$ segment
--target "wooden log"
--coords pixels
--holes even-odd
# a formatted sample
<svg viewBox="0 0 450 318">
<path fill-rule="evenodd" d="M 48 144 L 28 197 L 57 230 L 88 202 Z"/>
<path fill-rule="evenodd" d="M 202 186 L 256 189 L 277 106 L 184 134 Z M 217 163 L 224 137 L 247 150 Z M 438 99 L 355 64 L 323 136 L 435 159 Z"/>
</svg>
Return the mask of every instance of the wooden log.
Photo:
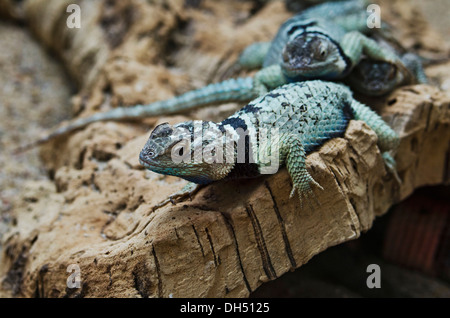
<svg viewBox="0 0 450 318">
<path fill-rule="evenodd" d="M 255 179 L 219 182 L 204 188 L 190 200 L 153 211 L 153 206 L 186 184 L 178 178 L 162 176 L 144 170 L 138 163 L 138 154 L 148 136 L 148 129 L 157 122 L 178 122 L 188 117 L 178 116 L 147 120 L 145 126 L 122 123 L 98 123 L 43 148 L 42 158 L 54 176 L 53 180 L 30 182 L 13 211 L 18 222 L 4 239 L 0 267 L 1 287 L 16 297 L 246 297 L 260 285 L 297 268 L 328 247 L 358 238 L 362 232 L 369 230 L 376 217 L 385 213 L 391 205 L 404 199 L 420 186 L 450 183 L 450 94 L 428 85 L 415 85 L 399 89 L 385 99 L 376 100 L 380 114 L 400 133 L 401 141 L 396 157 L 401 185 L 385 169 L 374 132 L 363 122 L 351 121 L 344 137 L 331 140 L 307 158 L 308 169 L 325 190 L 314 190 L 317 201 L 300 208 L 296 198 L 290 199 L 291 181 L 285 168 L 275 174 Z M 172 85 L 182 90 L 186 82 L 163 67 L 143 63 L 144 47 L 157 42 L 157 27 L 136 23 L 123 28 L 122 40 L 108 47 L 108 59 L 90 61 L 97 69 L 88 75 L 79 70 L 80 92 L 75 100 L 75 109 L 84 110 L 85 114 L 98 110 L 109 94 L 113 103 L 147 101 L 148 92 L 139 92 L 138 83 L 152 83 L 151 93 L 166 87 L 168 96 Z M 207 2 L 203 5 L 214 15 L 192 8 L 183 14 L 175 2 L 169 1 L 170 5 L 166 15 L 153 12 L 155 19 L 167 19 L 170 28 L 159 32 L 168 37 L 178 27 L 175 16 L 197 29 L 221 21 L 214 14 L 225 19 L 216 33 L 210 35 L 208 29 L 190 34 L 192 41 L 171 54 L 178 59 L 175 65 L 203 81 L 202 73 L 213 79 L 220 65 L 230 65 L 224 54 L 234 56 L 250 37 L 237 44 L 228 41 L 239 34 L 230 22 L 235 9 L 230 2 Z M 288 14 L 279 2 L 274 2 L 248 19 L 243 27 L 269 38 L 277 29 L 276 23 L 267 32 L 259 27 L 269 19 L 277 21 Z M 44 29 L 36 31 L 40 38 L 48 37 L 52 47 L 61 54 L 67 67 L 77 73 L 72 53 L 64 57 L 63 46 Z M 30 21 L 53 10 L 42 10 L 53 1 L 30 1 L 27 13 Z M 123 1 L 116 14 L 128 10 L 138 15 L 149 10 L 140 1 Z M 69 288 L 67 268 L 73 264 L 79 267 L 82 283 L 79 288 Z M 204 116 L 219 117 L 231 109 L 221 107 L 202 111 Z M 78 52 L 82 52 L 87 40 L 76 41 L 70 35 L 66 40 Z M 147 27 L 153 31 L 141 37 L 149 37 L 140 48 L 137 34 Z M 133 74 L 143 65 L 152 65 L 154 73 Z M 93 26 L 98 27 L 100 11 L 90 11 Z M 56 15 L 45 22 L 51 26 L 66 21 Z M 154 64 L 157 53 L 149 53 Z M 243 3 L 239 9 L 250 11 Z M 164 45 L 155 51 L 161 55 Z"/>
</svg>

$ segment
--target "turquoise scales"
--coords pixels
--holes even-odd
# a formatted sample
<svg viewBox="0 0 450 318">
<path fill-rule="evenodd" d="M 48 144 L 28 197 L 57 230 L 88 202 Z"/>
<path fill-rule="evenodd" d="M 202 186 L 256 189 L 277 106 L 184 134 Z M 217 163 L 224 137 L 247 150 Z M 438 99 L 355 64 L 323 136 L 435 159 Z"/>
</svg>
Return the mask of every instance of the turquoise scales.
<svg viewBox="0 0 450 318">
<path fill-rule="evenodd" d="M 218 83 L 211 84 L 198 90 L 190 91 L 178 97 L 167 100 L 160 101 L 147 105 L 136 105 L 132 107 L 118 107 L 109 111 L 101 113 L 97 113 L 89 117 L 78 118 L 67 125 L 58 128 L 44 137 L 33 143 L 22 148 L 25 149 L 40 144 L 42 144 L 54 138 L 83 127 L 95 122 L 104 121 L 112 121 L 136 119 L 164 114 L 169 114 L 174 113 L 200 105 L 205 105 L 224 102 L 235 101 L 247 101 L 254 97 L 253 90 L 253 82 L 252 78 L 240 78 L 236 79 L 231 79 Z"/>
<path fill-rule="evenodd" d="M 378 46 L 375 41 L 371 40 L 361 33 L 369 31 L 366 25 L 367 13 L 365 0 L 348 0 L 321 4 L 306 10 L 285 22 L 272 42 L 254 44 L 244 51 L 240 59 L 242 66 L 254 68 L 263 67 L 254 77 L 231 79 L 220 83 L 212 84 L 165 101 L 160 101 L 146 105 L 138 105 L 131 107 L 121 107 L 89 117 L 77 119 L 64 126 L 58 128 L 46 136 L 31 144 L 24 147 L 25 149 L 34 145 L 44 143 L 58 136 L 65 134 L 94 122 L 116 120 L 137 119 L 150 116 L 155 116 L 179 112 L 197 107 L 221 102 L 242 101 L 248 101 L 265 93 L 269 90 L 290 82 L 308 79 L 339 79 L 345 76 L 358 63 L 363 53 L 373 59 L 391 63 L 401 63 L 394 55 Z"/>
<path fill-rule="evenodd" d="M 270 149 L 278 149 L 279 159 L 276 171 L 281 165 L 286 165 L 293 182 L 292 196 L 297 192 L 301 200 L 311 194 L 313 184 L 320 187 L 307 171 L 305 163 L 306 155 L 322 145 L 327 140 L 343 135 L 350 119 L 364 120 L 378 135 L 378 145 L 389 169 L 395 173 L 395 162 L 388 152 L 396 150 L 399 140 L 397 134 L 370 108 L 353 99 L 350 89 L 343 85 L 337 83 L 315 80 L 284 85 L 256 99 L 230 117 L 219 123 L 207 121 L 190 121 L 177 124 L 172 126 L 166 123 L 158 126 L 154 129 L 140 154 L 140 163 L 148 169 L 158 173 L 177 176 L 197 184 L 206 184 L 223 179 L 232 178 L 254 177 L 264 173 L 267 163 L 262 163 L 257 160 Z M 239 129 L 248 133 L 250 140 L 246 145 L 246 149 L 256 160 L 252 163 L 248 157 L 240 164 L 237 159 L 237 149 L 234 154 L 234 161 L 210 162 L 192 160 L 197 150 L 223 148 L 229 145 L 223 136 L 209 133 L 213 131 L 220 131 L 226 136 L 231 136 L 232 142 L 238 142 L 242 135 L 237 132 Z M 278 139 L 269 138 L 264 141 L 257 137 L 259 130 L 279 130 Z M 187 188 L 163 202 L 160 206 L 178 197 L 182 197 L 191 192 L 195 187 L 190 183 Z M 202 137 L 199 141 L 192 137 L 196 127 L 201 127 Z M 178 153 L 182 149 L 184 161 L 173 161 L 173 153 Z"/>
<path fill-rule="evenodd" d="M 363 57 L 367 57 L 368 59 L 394 65 L 403 71 L 405 67 L 399 57 L 391 50 L 379 45 L 375 40 L 367 37 L 367 33 L 377 33 L 381 30 L 372 30 L 367 27 L 368 14 L 366 10 L 368 2 L 363 0 L 352 0 L 324 4 L 313 7 L 291 18 L 282 25 L 274 39 L 270 42 L 255 43 L 247 48 L 240 57 L 240 64 L 249 68 L 263 67 L 255 76 L 255 90 L 261 94 L 270 89 L 286 83 L 314 79 L 337 80 L 343 79 L 356 67 Z"/>
<path fill-rule="evenodd" d="M 427 61 L 419 56 L 404 49 L 395 39 L 391 38 L 387 39 L 383 37 L 375 36 L 376 41 L 381 46 L 399 56 L 402 62 L 402 67 L 389 63 L 368 58 L 364 58 L 356 65 L 351 73 L 346 77 L 345 82 L 351 86 L 353 90 L 368 96 L 380 96 L 389 93 L 395 88 L 404 85 L 419 83 L 429 83 L 423 68 L 423 61 Z"/>
</svg>

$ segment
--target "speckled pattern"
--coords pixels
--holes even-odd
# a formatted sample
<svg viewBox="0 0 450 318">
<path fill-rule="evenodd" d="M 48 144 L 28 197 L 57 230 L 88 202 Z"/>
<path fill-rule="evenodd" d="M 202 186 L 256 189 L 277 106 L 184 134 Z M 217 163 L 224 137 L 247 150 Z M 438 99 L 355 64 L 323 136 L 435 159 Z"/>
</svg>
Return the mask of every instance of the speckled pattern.
<svg viewBox="0 0 450 318">
<path fill-rule="evenodd" d="M 194 121 L 177 124 L 172 128 L 168 123 L 156 127 L 140 154 L 141 163 L 150 170 L 162 174 L 178 176 L 194 183 L 204 184 L 229 177 L 229 175 L 239 178 L 234 171 L 239 155 L 239 149 L 235 150 L 234 159 L 214 163 L 203 160 L 195 160 L 195 153 L 204 153 L 207 148 L 223 149 L 228 135 L 235 141 L 248 135 L 253 162 L 246 158 L 242 164 L 247 165 L 251 171 L 255 164 L 258 168 L 255 172 L 262 174 L 276 173 L 281 165 L 286 165 L 293 182 L 292 197 L 297 191 L 301 200 L 311 191 L 311 184 L 319 186 L 308 172 L 305 165 L 306 156 L 327 140 L 343 135 L 351 118 L 365 121 L 378 135 L 378 144 L 382 152 L 395 150 L 398 145 L 398 135 L 370 108 L 354 100 L 350 89 L 344 85 L 331 82 L 316 80 L 284 85 L 254 100 L 242 109 L 218 124 L 210 122 Z M 194 140 L 185 152 L 190 154 L 191 160 L 180 162 L 174 161 L 172 155 L 182 139 Z M 210 128 L 227 133 L 225 139 L 215 134 L 208 135 Z M 196 126 L 202 133 L 201 138 L 195 138 Z M 186 132 L 179 133 L 180 126 L 187 128 Z M 247 133 L 241 136 L 237 129 Z"/>
<path fill-rule="evenodd" d="M 400 60 L 389 51 L 384 49 L 363 34 L 371 31 L 366 27 L 367 12 L 365 8 L 366 0 L 348 0 L 317 5 L 287 20 L 281 27 L 269 46 L 256 43 L 256 49 L 246 49 L 239 59 L 242 68 L 256 67 L 261 69 L 253 77 L 231 79 L 188 92 L 178 97 L 149 104 L 130 107 L 120 107 L 103 113 L 99 112 L 89 117 L 78 119 L 69 124 L 54 130 L 44 138 L 39 140 L 34 144 L 41 144 L 55 137 L 85 126 L 93 122 L 155 116 L 177 113 L 198 107 L 220 102 L 247 101 L 259 96 L 286 83 L 311 79 L 321 79 L 334 80 L 344 78 L 360 60 L 363 53 L 375 59 L 395 64 L 401 64 Z M 328 19 L 322 19 L 325 14 Z"/>
<path fill-rule="evenodd" d="M 203 204 L 194 210 L 170 209 L 170 213 L 157 213 L 150 216 L 146 213 L 158 198 L 165 197 L 185 184 L 175 178 L 162 176 L 140 170 L 136 155 L 148 136 L 146 127 L 137 132 L 128 128 L 129 124 L 92 127 L 91 131 L 73 137 L 71 151 L 66 147 L 54 146 L 45 154 L 52 159 L 46 161 L 59 169 L 59 180 L 45 181 L 52 189 L 39 191 L 36 184 L 31 184 L 32 195 L 26 195 L 21 207 L 9 204 L 17 195 L 27 190 L 22 186 L 46 175 L 39 170 L 43 163 L 37 159 L 37 151 L 31 153 L 27 162 L 28 155 L 16 156 L 6 156 L 6 150 L 37 137 L 42 122 L 48 128 L 60 123 L 63 118 L 69 117 L 69 87 L 71 82 L 65 80 L 63 75 L 54 64 L 55 57 L 47 58 L 42 43 L 35 45 L 32 37 L 23 35 L 27 26 L 11 27 L 1 23 L 0 28 L 0 38 L 4 39 L 0 53 L 1 84 L 0 113 L 2 135 L 0 148 L 1 178 L 0 190 L 3 195 L 7 189 L 6 201 L 2 201 L 3 209 L 17 217 L 17 225 L 11 221 L 11 230 L 15 235 L 8 241 L 13 248 L 11 258 L 3 262 L 0 267 L 4 272 L 25 273 L 20 278 L 24 296 L 59 296 L 55 291 L 61 290 L 60 296 L 120 297 L 167 296 L 173 286 L 172 281 L 163 275 L 163 280 L 150 270 L 155 268 L 152 258 L 158 257 L 162 273 L 174 273 L 184 267 L 177 267 L 187 260 L 183 277 L 170 274 L 176 286 L 183 283 L 196 292 L 200 289 L 197 284 L 199 275 L 213 282 L 209 291 L 224 289 L 223 285 L 217 284 L 219 275 L 215 276 L 208 275 L 204 268 L 215 269 L 193 261 L 193 252 L 200 253 L 199 259 L 214 264 L 209 246 L 214 247 L 220 266 L 216 274 L 223 273 L 234 282 L 233 269 L 226 264 L 243 264 L 251 284 L 265 275 L 252 265 L 261 263 L 259 255 L 252 253 L 253 235 L 252 224 L 243 222 L 247 214 L 231 213 L 226 227 L 220 227 L 224 216 L 215 217 L 215 212 L 232 211 L 237 205 L 229 201 L 238 201 L 251 196 L 263 233 L 272 233 L 264 237 L 274 266 L 290 262 L 287 258 L 278 263 L 276 256 L 283 253 L 283 245 L 272 245 L 274 223 L 264 216 L 275 216 L 272 201 L 266 203 L 267 191 L 258 190 L 246 181 L 231 195 L 225 197 L 228 203 L 221 207 L 220 197 L 214 196 L 214 191 L 206 193 L 208 201 L 197 200 Z M 231 13 L 242 11 L 242 6 L 249 6 L 251 1 L 235 2 L 202 1 L 201 3 L 213 3 L 205 16 L 196 15 L 192 20 L 196 22 L 198 36 L 194 42 L 186 41 L 182 47 L 176 46 L 175 68 L 180 68 L 192 76 L 196 84 L 186 88 L 191 89 L 219 79 L 216 74 L 212 76 L 223 51 L 229 56 L 231 43 L 240 49 L 256 40 L 268 40 L 279 25 L 288 18 L 287 13 L 281 10 L 282 3 L 278 0 L 267 9 L 257 12 L 260 16 L 247 23 L 229 23 Z M 185 91 L 179 81 L 176 87 L 173 78 L 166 84 L 151 85 L 156 75 L 162 74 L 167 78 L 170 73 L 165 67 L 153 67 L 155 53 L 160 51 L 148 49 L 143 43 L 150 42 L 150 49 L 156 44 L 145 37 L 138 44 L 122 47 L 121 54 L 132 51 L 132 63 L 124 63 L 124 59 L 119 60 L 122 64 L 113 72 L 106 73 L 111 80 L 116 105 L 125 104 L 129 105 L 163 99 Z M 318 271 L 319 281 L 312 282 L 318 294 L 312 293 L 308 286 L 312 275 L 301 270 L 286 274 L 274 281 L 275 284 L 284 278 L 295 286 L 294 296 L 329 296 L 331 278 L 329 272 L 336 273 L 335 277 L 350 276 L 350 285 L 359 282 L 363 285 L 363 296 L 383 295 L 391 296 L 385 287 L 377 291 L 367 289 L 365 283 L 367 276 L 366 267 L 373 259 L 366 260 L 351 268 L 352 256 L 337 252 L 335 258 L 326 258 L 323 263 L 327 264 L 330 271 L 322 271 L 314 260 L 322 255 L 320 254 L 305 265 Z M 282 189 L 290 184 L 285 181 L 287 175 L 283 172 L 269 178 L 267 186 L 275 198 L 286 226 L 287 235 L 293 242 L 292 248 L 295 258 L 303 262 L 309 259 L 299 249 L 309 251 L 309 242 L 317 242 L 312 237 L 310 229 L 317 229 L 321 225 L 308 221 L 316 219 L 325 224 L 327 213 L 300 212 L 301 220 L 296 223 L 292 213 L 285 213 L 283 202 L 293 202 Z M 423 25 L 410 22 L 406 25 L 404 13 L 409 6 L 403 5 L 403 1 L 381 0 L 388 8 L 382 7 L 382 16 L 394 15 L 388 21 L 396 23 L 408 48 L 418 46 L 421 52 L 442 52 L 443 41 L 438 41 L 427 32 L 416 32 L 425 29 Z M 448 297 L 448 285 L 437 285 L 436 279 L 417 280 L 417 272 L 406 275 L 405 269 L 398 269 L 390 274 L 387 265 L 383 265 L 383 279 L 395 279 L 382 286 L 404 291 L 400 296 L 421 295 L 425 297 L 439 293 Z M 30 102 L 32 96 L 39 96 L 40 89 L 33 90 L 31 85 L 18 89 L 14 95 L 4 93 L 4 87 L 19 86 L 16 77 L 4 70 L 19 70 L 13 58 L 25 54 L 23 47 L 35 49 L 27 49 L 30 60 L 29 64 L 36 72 L 33 83 L 38 87 L 49 84 L 52 89 L 47 90 L 40 101 Z M 86 282 L 90 289 L 84 289 L 83 293 L 64 294 L 66 278 L 65 266 L 72 261 L 74 256 L 80 264 L 88 266 L 93 276 Z M 415 105 L 422 102 L 426 112 L 430 103 L 425 95 L 437 94 L 436 90 L 421 87 L 403 92 L 388 99 L 390 109 L 400 110 L 402 105 Z M 430 23 L 439 27 L 450 26 L 447 18 L 448 0 L 417 1 L 417 12 L 431 13 Z M 440 164 L 435 161 L 424 170 L 424 160 L 411 161 L 418 164 L 411 174 L 406 174 L 406 188 L 411 184 L 407 182 L 417 171 L 418 184 L 429 183 L 429 179 L 433 179 L 432 169 Z M 219 121 L 234 111 L 234 105 L 224 105 L 220 108 L 203 109 L 200 115 L 197 111 L 192 117 Z M 448 78 L 449 68 L 448 64 L 427 67 L 427 72 L 437 78 L 436 85 L 443 89 L 450 87 Z M 241 253 L 239 262 L 222 246 L 231 230 L 235 231 Z M 97 161 L 92 144 L 101 145 L 94 150 L 109 150 L 109 144 L 114 150 L 114 159 L 109 162 Z M 361 123 L 351 122 L 350 146 L 359 146 L 353 139 L 360 135 Z M 364 233 L 370 226 L 367 222 L 372 222 L 361 206 L 367 206 L 357 200 L 356 205 L 363 213 L 358 215 L 364 224 Z M 343 242 L 330 239 L 334 232 L 328 229 L 324 231 L 316 231 L 322 240 L 336 244 Z M 149 53 L 145 57 L 146 64 L 134 63 L 135 55 L 140 49 Z M 92 139 L 87 152 L 81 152 L 84 160 L 80 162 L 79 155 L 83 139 Z M 86 116 L 95 112 L 100 102 L 91 102 L 86 105 Z M 280 289 L 266 283 L 271 296 L 281 296 Z M 408 146 L 402 161 L 408 163 L 415 148 Z M 35 289 L 36 277 L 45 278 L 46 288 Z M 152 23 L 159 20 L 152 13 L 161 15 L 161 11 L 147 10 L 153 19 L 144 19 Z M 334 212 L 331 224 L 345 228 Z M 242 182 L 236 182 L 222 189 L 232 192 Z M 422 135 L 415 134 L 412 128 L 407 130 L 415 140 L 421 140 Z M 337 172 L 335 178 L 345 186 L 347 180 Z M 239 296 L 232 287 L 237 285 L 227 285 L 230 296 Z M 14 259 L 21 260 L 17 263 L 28 267 L 9 267 Z M 147 224 L 152 223 L 158 232 L 147 232 Z M 162 242 L 155 248 L 149 248 L 146 242 Z M 206 255 L 202 255 L 198 249 L 197 241 L 202 244 Z M 430 147 L 420 151 L 436 154 L 436 149 Z M 164 34 L 159 37 L 165 39 L 172 30 L 169 26 Z M 25 263 L 21 253 L 24 248 L 29 257 Z M 67 67 L 76 65 L 71 58 L 65 61 Z M 104 93 L 102 85 L 96 85 L 94 91 Z M 220 26 L 218 35 L 208 26 Z M 54 36 L 50 42 L 58 44 L 62 39 Z M 332 141 L 336 151 L 346 149 Z M 383 186 L 390 192 L 389 181 L 383 180 Z M 369 200 L 379 202 L 382 197 L 375 195 Z M 138 84 L 149 89 L 142 90 L 132 89 Z M 54 158 L 63 158 L 65 162 L 57 165 Z M 332 197 L 340 195 L 326 186 Z M 28 242 L 34 242 L 33 250 L 27 250 Z M 200 49 L 202 58 L 198 58 L 199 54 L 187 54 Z M 144 134 L 125 144 L 124 140 L 129 140 L 138 134 Z M 363 147 L 354 147 L 359 153 L 367 150 Z M 47 77 L 36 70 L 47 69 Z M 396 11 L 391 9 L 391 4 L 399 3 Z M 92 251 L 81 255 L 86 246 Z M 370 155 L 364 158 L 374 159 L 374 153 L 369 151 Z M 340 211 L 340 207 L 333 204 L 333 211 Z M 105 247 L 105 236 L 112 246 Z M 154 291 L 158 285 L 164 286 L 163 290 Z M 187 119 L 180 116 L 175 119 L 180 122 Z M 47 198 L 47 192 L 53 193 L 54 198 Z M 119 134 L 108 134 L 116 128 Z M 59 188 L 55 194 L 54 186 L 57 182 Z M 276 268 L 278 274 L 287 272 L 283 270 Z M 40 25 L 35 21 L 31 28 L 35 28 Z M 434 146 L 433 139 L 424 139 Z M 197 237 L 191 232 L 182 229 L 193 229 Z M 449 32 L 439 32 L 448 38 Z M 9 101 L 8 108 L 4 106 L 5 99 Z M 47 221 L 37 224 L 44 216 Z M 417 289 L 410 288 L 411 284 L 417 284 Z M 60 213 L 62 205 L 67 213 Z M 210 208 L 212 212 L 206 213 L 205 207 Z M 369 192 L 373 184 L 369 179 Z M 353 275 L 360 275 L 361 279 L 355 279 Z M 115 149 L 115 145 L 122 146 L 120 150 Z M 369 165 L 380 169 L 380 165 Z M 169 121 L 166 117 L 159 122 Z M 101 171 L 94 171 L 99 165 Z M 211 202 L 217 205 L 205 206 Z M 340 279 L 333 281 L 340 285 Z M 435 3 L 443 3 L 440 8 Z M 233 10 L 225 11 L 233 5 Z M 222 63 L 223 68 L 230 64 Z M 188 252 L 190 257 L 183 258 Z M 226 20 L 225 27 L 221 20 Z M 187 30 L 194 26 L 189 24 Z M 292 210 L 296 207 L 286 206 Z M 55 222 L 48 220 L 54 217 Z"/>
</svg>

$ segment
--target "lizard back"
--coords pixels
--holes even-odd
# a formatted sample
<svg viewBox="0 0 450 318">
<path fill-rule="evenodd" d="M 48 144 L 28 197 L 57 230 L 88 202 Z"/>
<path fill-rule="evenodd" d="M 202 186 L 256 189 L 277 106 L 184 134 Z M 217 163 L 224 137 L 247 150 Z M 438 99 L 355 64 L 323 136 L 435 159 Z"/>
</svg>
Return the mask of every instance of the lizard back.
<svg viewBox="0 0 450 318">
<path fill-rule="evenodd" d="M 294 135 L 300 139 L 306 153 L 310 153 L 323 144 L 326 140 L 342 136 L 352 116 L 350 105 L 352 97 L 350 90 L 346 86 L 332 82 L 316 81 L 307 81 L 305 82 L 285 85 L 265 95 L 254 100 L 242 109 L 219 124 L 228 130 L 240 128 L 246 131 L 251 141 L 249 146 L 254 159 L 269 147 L 267 143 L 262 141 L 263 137 L 272 134 L 277 130 L 280 137 L 289 134 Z M 270 139 L 266 141 L 273 147 L 279 141 Z"/>
</svg>

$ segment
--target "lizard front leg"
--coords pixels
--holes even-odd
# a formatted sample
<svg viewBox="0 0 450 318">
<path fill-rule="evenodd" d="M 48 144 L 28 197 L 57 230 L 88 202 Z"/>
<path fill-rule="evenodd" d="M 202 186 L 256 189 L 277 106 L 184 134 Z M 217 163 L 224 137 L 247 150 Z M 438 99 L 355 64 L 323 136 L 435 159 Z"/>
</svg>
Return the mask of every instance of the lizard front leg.
<svg viewBox="0 0 450 318">
<path fill-rule="evenodd" d="M 232 64 L 220 77 L 222 81 L 228 78 L 236 76 L 242 69 L 253 70 L 262 68 L 264 60 L 269 49 L 271 45 L 271 42 L 256 42 L 246 47 L 242 52 L 239 57 L 237 61 Z"/>
<path fill-rule="evenodd" d="M 253 90 L 256 95 L 260 96 L 266 93 L 270 90 L 276 88 L 285 84 L 289 81 L 287 79 L 283 73 L 280 65 L 276 64 L 277 65 L 272 65 L 264 68 L 256 73 L 253 79 Z"/>
<path fill-rule="evenodd" d="M 353 31 L 345 34 L 340 44 L 343 50 L 345 55 L 349 57 L 352 63 L 352 67 L 359 63 L 364 53 L 368 58 L 372 59 L 386 62 L 397 65 L 403 65 L 399 59 L 396 55 L 380 46 L 377 42 L 369 38 L 361 33 L 357 31 Z"/>
<path fill-rule="evenodd" d="M 314 185 L 322 190 L 324 189 L 315 181 L 306 169 L 306 153 L 298 135 L 293 134 L 289 134 L 281 138 L 280 147 L 280 155 L 285 158 L 285 163 L 293 183 L 293 187 L 290 195 L 291 199 L 295 194 L 297 192 L 299 196 L 301 206 L 303 206 L 304 199 L 316 198 L 312 190 L 312 185 Z"/>
<path fill-rule="evenodd" d="M 404 64 L 408 70 L 409 69 L 416 79 L 418 83 L 424 84 L 428 83 L 428 79 L 423 68 L 422 62 L 420 57 L 412 53 L 407 53 L 403 55 L 401 59 Z"/>
<path fill-rule="evenodd" d="M 250 45 L 244 49 L 239 58 L 238 63 L 239 66 L 248 69 L 254 69 L 261 68 L 263 64 L 266 55 L 270 47 L 271 42 L 257 42 Z"/>
<path fill-rule="evenodd" d="M 170 203 L 175 204 L 180 202 L 185 199 L 190 198 L 197 192 L 201 189 L 202 185 L 191 182 L 189 182 L 179 191 L 169 196 L 166 200 L 162 201 L 154 206 L 153 211 L 166 205 Z"/>
</svg>

